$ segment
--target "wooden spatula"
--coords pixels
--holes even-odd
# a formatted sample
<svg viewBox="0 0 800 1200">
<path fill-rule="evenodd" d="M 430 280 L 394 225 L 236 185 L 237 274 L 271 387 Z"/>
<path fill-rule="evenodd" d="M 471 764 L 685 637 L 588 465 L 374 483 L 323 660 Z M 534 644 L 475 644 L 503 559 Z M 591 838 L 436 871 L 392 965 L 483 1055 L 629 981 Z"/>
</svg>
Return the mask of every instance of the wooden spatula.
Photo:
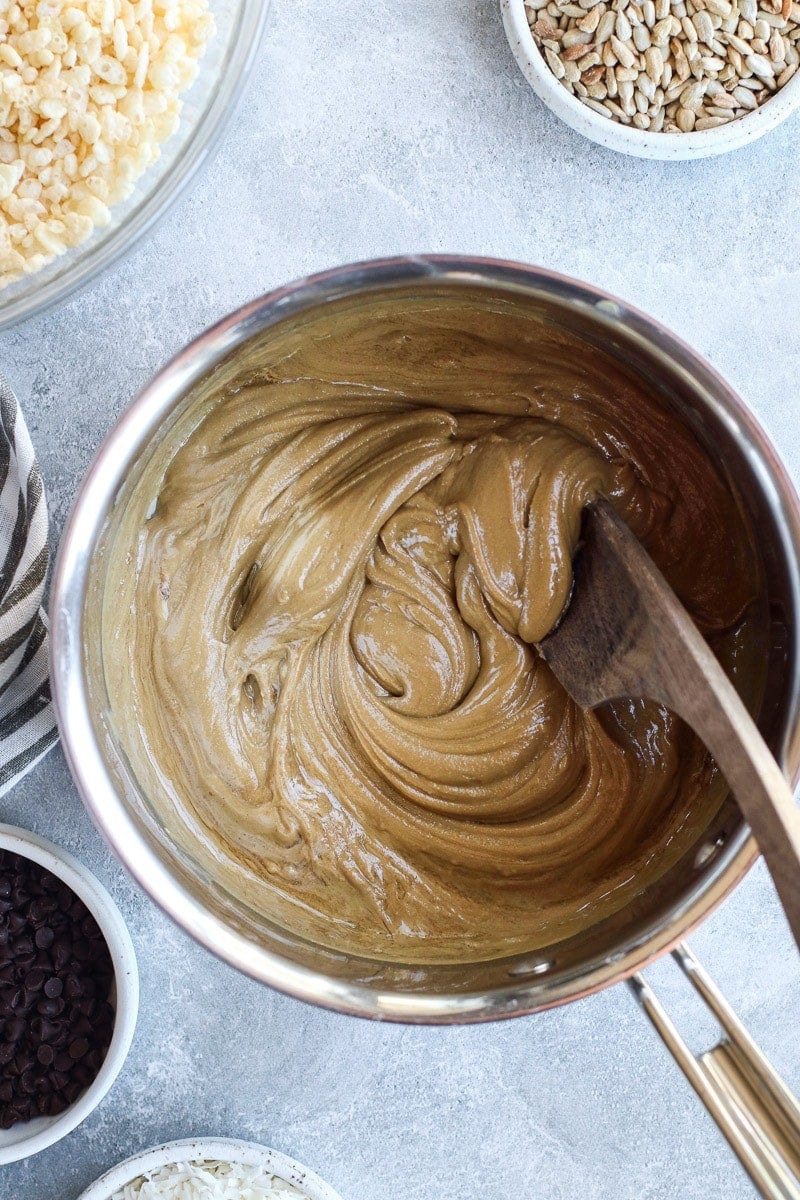
<svg viewBox="0 0 800 1200">
<path fill-rule="evenodd" d="M 587 509 L 583 541 L 575 562 L 575 580 L 571 601 L 556 629 L 537 648 L 572 698 L 583 708 L 594 708 L 611 699 L 630 697 L 650 698 L 673 710 L 693 728 L 713 755 L 761 849 L 797 943 L 800 949 L 800 816 L 787 781 L 731 683 L 672 590 L 634 534 L 603 499 Z"/>
</svg>

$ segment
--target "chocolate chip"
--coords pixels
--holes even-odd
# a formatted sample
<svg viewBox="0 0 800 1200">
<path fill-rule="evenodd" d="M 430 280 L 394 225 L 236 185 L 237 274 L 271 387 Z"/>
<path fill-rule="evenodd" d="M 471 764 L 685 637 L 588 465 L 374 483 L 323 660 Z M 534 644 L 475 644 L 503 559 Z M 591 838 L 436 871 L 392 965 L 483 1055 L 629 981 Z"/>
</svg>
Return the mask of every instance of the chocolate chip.
<svg viewBox="0 0 800 1200">
<path fill-rule="evenodd" d="M 15 1053 L 14 1062 L 17 1074 L 21 1075 L 30 1069 L 34 1061 L 34 1056 L 28 1047 L 24 1045 Z"/>
<path fill-rule="evenodd" d="M 37 1058 L 40 1064 L 44 1066 L 49 1066 L 53 1063 L 54 1057 L 54 1052 L 53 1047 L 43 1042 L 38 1048 L 37 1053 Z"/>
<path fill-rule="evenodd" d="M 64 993 L 68 999 L 74 1000 L 83 996 L 84 992 L 84 985 L 82 980 L 77 976 L 71 973 L 66 976 L 64 983 Z"/>
<path fill-rule="evenodd" d="M 34 925 L 42 925 L 56 911 L 57 903 L 49 897 L 38 897 L 31 902 L 28 911 L 29 918 Z"/>
<path fill-rule="evenodd" d="M 7 1041 L 11 1043 L 16 1042 L 22 1038 L 25 1031 L 25 1023 L 23 1019 L 18 1017 L 12 1017 L 6 1021 L 4 1028 L 4 1035 Z"/>
<path fill-rule="evenodd" d="M 36 992 L 42 988 L 46 978 L 44 973 L 40 968 L 33 967 L 26 975 L 24 981 L 25 988 L 31 991 Z"/>
<path fill-rule="evenodd" d="M 12 985 L 0 988 L 0 1014 L 5 1015 L 12 1013 L 21 995 L 21 990 Z"/>
<path fill-rule="evenodd" d="M 70 1043 L 68 1050 L 70 1057 L 74 1060 L 79 1060 L 85 1056 L 89 1050 L 89 1044 L 86 1038 L 79 1038 Z"/>
<path fill-rule="evenodd" d="M 52 959 L 54 968 L 59 971 L 64 970 L 71 959 L 71 944 L 66 938 L 61 938 L 53 944 L 52 955 Z"/>
<path fill-rule="evenodd" d="M 58 878 L 25 858 L 0 851 L 0 1128 L 7 1129 L 36 1115 L 55 1115 L 72 1104 L 96 1076 L 103 1063 L 113 1033 L 114 1011 L 107 1000 L 114 979 L 109 951 L 96 922 L 81 900 Z"/>
<path fill-rule="evenodd" d="M 58 1042 L 59 1035 L 64 1028 L 60 1022 L 51 1020 L 45 1017 L 41 1017 L 39 1027 L 39 1038 L 41 1042 L 45 1042 L 49 1044 L 53 1044 Z"/>
<path fill-rule="evenodd" d="M 88 940 L 84 938 L 78 938 L 73 944 L 72 950 L 74 958 L 83 963 L 90 959 L 90 944 Z"/>
<path fill-rule="evenodd" d="M 64 1011 L 65 1001 L 59 997 L 52 998 L 46 997 L 39 1000 L 36 1006 L 36 1011 L 43 1016 L 50 1018 L 59 1016 Z"/>
<path fill-rule="evenodd" d="M 90 1033 L 92 1028 L 92 1023 L 88 1018 L 80 1014 L 74 1015 L 71 1025 L 71 1033 L 77 1036 L 86 1035 Z"/>
</svg>

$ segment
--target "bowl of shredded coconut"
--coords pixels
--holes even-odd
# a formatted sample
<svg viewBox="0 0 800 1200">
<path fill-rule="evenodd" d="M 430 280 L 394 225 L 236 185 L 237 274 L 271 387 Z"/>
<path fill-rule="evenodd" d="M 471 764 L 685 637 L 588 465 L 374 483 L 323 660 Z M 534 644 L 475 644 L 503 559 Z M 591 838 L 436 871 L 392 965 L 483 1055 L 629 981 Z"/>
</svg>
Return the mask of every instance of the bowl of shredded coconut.
<svg viewBox="0 0 800 1200">
<path fill-rule="evenodd" d="M 134 1156 L 112 1168 L 82 1193 L 78 1200 L 341 1200 L 340 1196 L 314 1172 L 282 1153 L 257 1144 L 233 1139 L 190 1139 L 166 1143 Z"/>
</svg>

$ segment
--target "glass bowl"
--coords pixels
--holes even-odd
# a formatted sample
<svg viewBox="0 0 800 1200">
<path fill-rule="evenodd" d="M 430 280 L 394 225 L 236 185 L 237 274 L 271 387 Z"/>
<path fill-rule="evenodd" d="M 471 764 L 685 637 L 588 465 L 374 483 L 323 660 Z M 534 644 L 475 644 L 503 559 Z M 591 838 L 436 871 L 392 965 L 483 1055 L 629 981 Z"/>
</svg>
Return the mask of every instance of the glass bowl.
<svg viewBox="0 0 800 1200">
<path fill-rule="evenodd" d="M 42 269 L 0 290 L 0 330 L 58 302 L 86 282 L 129 249 L 139 237 L 152 228 L 208 156 L 243 87 L 259 47 L 270 0 L 209 0 L 209 6 L 218 26 L 199 65 L 196 80 L 183 96 L 180 124 L 173 136 L 163 144 L 159 158 L 139 179 L 130 198 L 111 208 L 111 222 L 105 227 L 97 230 L 81 245 L 56 258 Z"/>
</svg>

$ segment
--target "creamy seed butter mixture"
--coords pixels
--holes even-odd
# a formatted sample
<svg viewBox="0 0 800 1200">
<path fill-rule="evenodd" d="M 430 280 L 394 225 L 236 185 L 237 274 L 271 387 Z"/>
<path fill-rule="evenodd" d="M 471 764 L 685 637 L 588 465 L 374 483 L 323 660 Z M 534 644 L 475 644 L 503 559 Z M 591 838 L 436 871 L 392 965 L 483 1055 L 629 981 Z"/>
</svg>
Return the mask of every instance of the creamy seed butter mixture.
<svg viewBox="0 0 800 1200">
<path fill-rule="evenodd" d="M 273 335 L 269 357 L 177 431 L 133 488 L 112 552 L 103 616 L 107 682 L 119 732 L 136 775 L 192 852 L 230 891 L 292 931 L 349 952 L 408 962 L 474 961 L 537 946 L 578 931 L 617 910 L 689 848 L 723 799 L 724 788 L 700 744 L 677 719 L 655 705 L 631 701 L 584 713 L 570 701 L 532 646 L 553 627 L 568 600 L 583 508 L 597 494 L 607 495 L 647 546 L 747 697 L 753 604 L 760 587 L 755 557 L 736 502 L 690 434 L 608 356 L 513 308 L 463 299 L 427 299 L 360 309 L 337 309 L 303 331 Z"/>
</svg>

